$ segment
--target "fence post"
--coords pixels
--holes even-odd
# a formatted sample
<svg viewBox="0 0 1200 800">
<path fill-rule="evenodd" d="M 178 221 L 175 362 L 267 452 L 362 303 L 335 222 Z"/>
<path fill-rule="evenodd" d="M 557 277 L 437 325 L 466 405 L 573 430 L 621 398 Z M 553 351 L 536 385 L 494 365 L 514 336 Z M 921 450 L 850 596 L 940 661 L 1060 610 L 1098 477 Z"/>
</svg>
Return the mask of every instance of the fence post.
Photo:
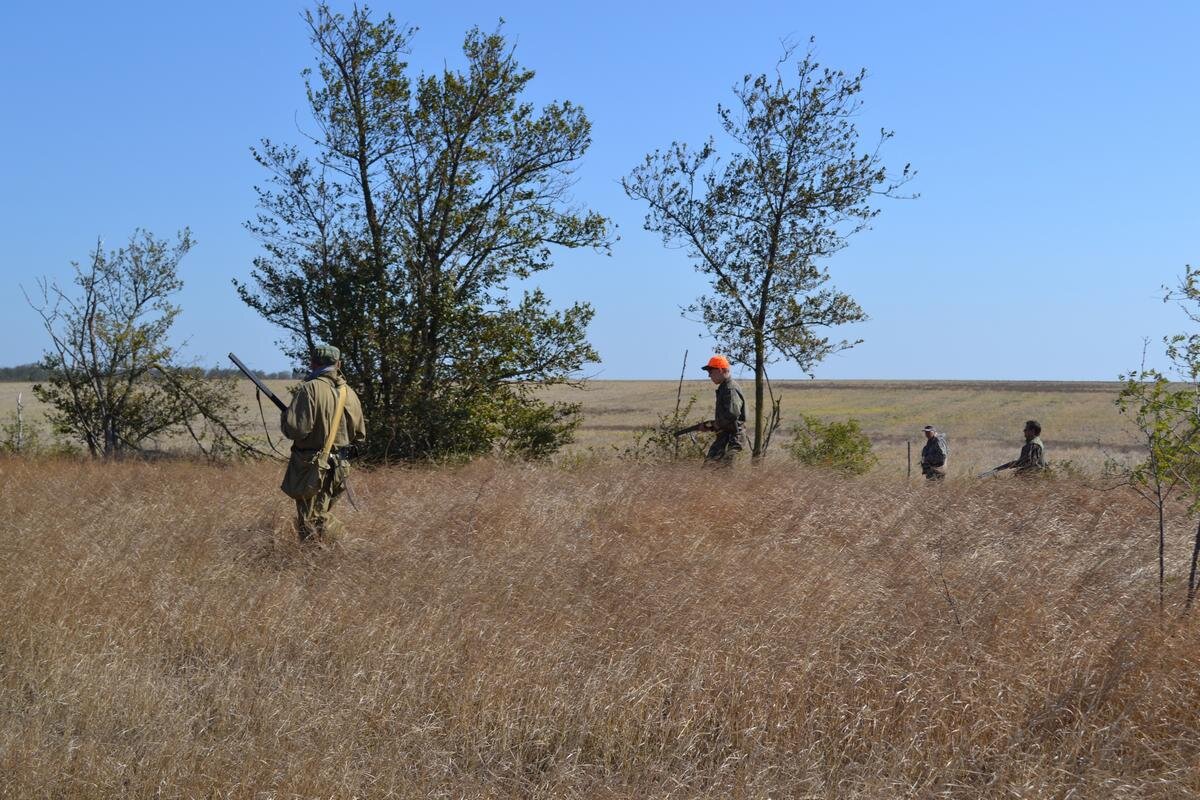
<svg viewBox="0 0 1200 800">
<path fill-rule="evenodd" d="M 911 479 L 912 469 L 912 455 L 911 440 L 906 440 L 907 452 L 907 478 Z"/>
<path fill-rule="evenodd" d="M 17 399 L 17 419 L 16 442 L 16 452 L 20 453 L 23 446 L 23 394 L 18 392 Z"/>
</svg>

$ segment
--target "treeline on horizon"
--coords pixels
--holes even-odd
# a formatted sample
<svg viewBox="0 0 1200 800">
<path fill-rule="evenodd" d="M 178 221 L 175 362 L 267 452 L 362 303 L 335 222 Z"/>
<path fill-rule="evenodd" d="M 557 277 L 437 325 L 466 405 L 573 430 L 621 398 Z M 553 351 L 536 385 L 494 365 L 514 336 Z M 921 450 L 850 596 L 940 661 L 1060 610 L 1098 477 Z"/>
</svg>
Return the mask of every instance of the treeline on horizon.
<svg viewBox="0 0 1200 800">
<path fill-rule="evenodd" d="M 38 362 L 5 367 L 0 367 L 0 382 L 39 382 L 49 380 L 51 372 Z M 192 367 L 185 370 L 194 377 L 209 379 L 219 379 L 238 378 L 241 373 L 235 368 L 211 367 Z M 255 374 L 263 380 L 288 380 L 303 376 L 301 372 L 285 370 L 270 371 L 254 370 Z"/>
</svg>

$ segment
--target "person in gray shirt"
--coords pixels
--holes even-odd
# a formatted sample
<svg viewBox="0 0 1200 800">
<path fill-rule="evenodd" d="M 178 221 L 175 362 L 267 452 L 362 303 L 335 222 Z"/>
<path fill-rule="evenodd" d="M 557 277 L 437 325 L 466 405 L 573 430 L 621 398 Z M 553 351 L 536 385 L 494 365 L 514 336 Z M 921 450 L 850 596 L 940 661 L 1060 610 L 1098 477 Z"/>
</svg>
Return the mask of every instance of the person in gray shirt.
<svg viewBox="0 0 1200 800">
<path fill-rule="evenodd" d="M 948 447 L 944 435 L 940 433 L 931 425 L 926 425 L 923 431 L 927 441 L 922 450 L 920 464 L 923 475 L 930 481 L 940 481 L 945 479 L 948 454 Z"/>
</svg>

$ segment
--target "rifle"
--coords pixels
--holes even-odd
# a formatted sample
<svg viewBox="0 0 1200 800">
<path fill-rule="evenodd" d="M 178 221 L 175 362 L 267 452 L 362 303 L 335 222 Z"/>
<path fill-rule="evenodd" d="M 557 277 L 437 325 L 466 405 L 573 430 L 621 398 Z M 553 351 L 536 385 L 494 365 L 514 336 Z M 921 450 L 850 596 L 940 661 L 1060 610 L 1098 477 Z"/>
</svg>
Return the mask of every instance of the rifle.
<svg viewBox="0 0 1200 800">
<path fill-rule="evenodd" d="M 685 435 L 692 434 L 696 432 L 706 431 L 709 424 L 709 422 L 705 421 L 680 429 L 674 431 L 672 435 L 676 438 Z"/>
<path fill-rule="evenodd" d="M 984 478 L 991 477 L 995 475 L 1000 471 L 1001 471 L 1002 467 L 997 467 L 979 474 L 976 478 Z"/>
<path fill-rule="evenodd" d="M 284 402 L 280 399 L 255 375 L 246 366 L 234 353 L 230 352 L 228 355 L 231 360 L 240 371 L 255 384 L 258 390 L 267 396 L 281 412 L 286 412 L 288 407 Z"/>
</svg>

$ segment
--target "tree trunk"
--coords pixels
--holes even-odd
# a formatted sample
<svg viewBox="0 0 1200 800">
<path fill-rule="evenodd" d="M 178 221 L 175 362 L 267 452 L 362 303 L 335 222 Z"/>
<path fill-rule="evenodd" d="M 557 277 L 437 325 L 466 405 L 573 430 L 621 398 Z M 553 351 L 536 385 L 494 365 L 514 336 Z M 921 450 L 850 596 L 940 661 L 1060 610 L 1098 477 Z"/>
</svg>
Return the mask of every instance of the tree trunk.
<svg viewBox="0 0 1200 800">
<path fill-rule="evenodd" d="M 765 408 L 765 345 L 764 336 L 760 328 L 755 334 L 755 435 L 752 452 L 752 462 L 759 463 L 765 454 L 765 422 L 764 418 Z"/>
<path fill-rule="evenodd" d="M 1160 485 L 1157 489 L 1158 534 L 1159 598 L 1159 612 L 1162 613 L 1164 609 L 1165 552 L 1165 530 L 1164 507 L 1165 501 Z"/>
<path fill-rule="evenodd" d="M 1195 598 L 1197 586 L 1196 580 L 1197 576 L 1197 563 L 1200 558 L 1200 523 L 1198 523 L 1191 560 L 1188 584 L 1187 600 L 1186 607 L 1190 609 Z"/>
<path fill-rule="evenodd" d="M 104 445 L 103 454 L 107 459 L 117 455 L 119 444 L 117 433 L 117 423 L 115 419 L 107 418 L 104 422 Z"/>
</svg>

